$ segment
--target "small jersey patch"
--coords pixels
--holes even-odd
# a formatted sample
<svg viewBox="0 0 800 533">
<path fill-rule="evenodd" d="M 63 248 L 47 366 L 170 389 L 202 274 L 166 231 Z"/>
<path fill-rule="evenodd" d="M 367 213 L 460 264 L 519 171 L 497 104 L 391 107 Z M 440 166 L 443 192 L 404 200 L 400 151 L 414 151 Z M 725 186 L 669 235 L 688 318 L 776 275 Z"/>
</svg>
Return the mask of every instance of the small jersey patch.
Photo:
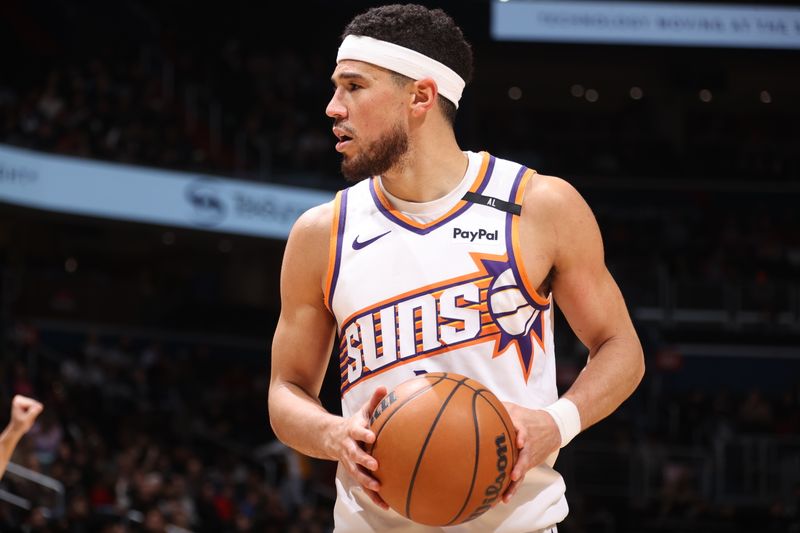
<svg viewBox="0 0 800 533">
<path fill-rule="evenodd" d="M 520 204 L 504 201 L 504 200 L 468 191 L 463 197 L 463 200 L 474 203 L 494 208 L 504 212 L 519 216 L 521 213 L 522 206 Z"/>
</svg>

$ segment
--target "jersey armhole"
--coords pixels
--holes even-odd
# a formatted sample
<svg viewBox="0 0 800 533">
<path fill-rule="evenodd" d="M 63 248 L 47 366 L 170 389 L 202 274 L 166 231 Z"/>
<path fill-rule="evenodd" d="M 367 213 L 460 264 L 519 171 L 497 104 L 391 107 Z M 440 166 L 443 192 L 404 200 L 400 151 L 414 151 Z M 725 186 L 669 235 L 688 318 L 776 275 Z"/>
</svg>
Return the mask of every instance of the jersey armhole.
<svg viewBox="0 0 800 533">
<path fill-rule="evenodd" d="M 527 297 L 539 306 L 549 306 L 551 303 L 551 297 L 543 298 L 532 285 L 528 277 L 522 257 L 519 233 L 519 227 L 521 219 L 521 215 L 515 215 L 509 214 L 511 230 L 511 247 L 510 247 L 512 268 L 522 286 Z M 510 201 L 519 205 L 522 205 L 526 188 L 530 180 L 537 172 L 534 170 L 523 167 L 517 177 L 517 182 L 512 190 Z"/>
<path fill-rule="evenodd" d="M 334 202 L 333 215 L 330 232 L 328 259 L 328 264 L 323 294 L 324 298 L 324 303 L 328 310 L 333 314 L 333 299 L 339 273 L 341 263 L 342 247 L 342 242 L 345 224 L 347 197 L 347 190 L 337 192 Z"/>
</svg>

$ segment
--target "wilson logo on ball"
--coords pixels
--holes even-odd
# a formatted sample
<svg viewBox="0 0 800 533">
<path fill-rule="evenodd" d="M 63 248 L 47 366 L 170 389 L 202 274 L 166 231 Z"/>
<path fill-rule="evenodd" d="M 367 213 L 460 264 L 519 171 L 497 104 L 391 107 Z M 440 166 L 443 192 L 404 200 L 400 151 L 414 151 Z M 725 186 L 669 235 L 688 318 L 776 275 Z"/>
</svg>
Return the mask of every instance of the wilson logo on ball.
<svg viewBox="0 0 800 533">
<path fill-rule="evenodd" d="M 506 438 L 506 434 L 499 434 L 495 440 L 497 459 L 496 466 L 498 474 L 493 483 L 488 486 L 484 492 L 485 498 L 482 503 L 470 516 L 468 520 L 476 518 L 484 513 L 494 506 L 501 495 L 504 489 L 507 476 L 506 471 L 508 464 Z"/>
</svg>

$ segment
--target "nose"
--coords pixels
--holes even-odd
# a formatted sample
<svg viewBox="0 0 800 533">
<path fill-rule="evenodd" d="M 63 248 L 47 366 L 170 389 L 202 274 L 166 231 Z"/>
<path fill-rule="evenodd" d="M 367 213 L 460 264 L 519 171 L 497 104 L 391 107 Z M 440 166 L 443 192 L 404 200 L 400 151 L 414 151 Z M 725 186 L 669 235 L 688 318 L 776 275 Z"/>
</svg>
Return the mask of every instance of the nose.
<svg viewBox="0 0 800 533">
<path fill-rule="evenodd" d="M 334 93 L 326 108 L 326 115 L 331 118 L 338 119 L 346 118 L 347 111 L 344 105 L 343 105 L 339 96 L 341 90 L 337 89 Z"/>
</svg>

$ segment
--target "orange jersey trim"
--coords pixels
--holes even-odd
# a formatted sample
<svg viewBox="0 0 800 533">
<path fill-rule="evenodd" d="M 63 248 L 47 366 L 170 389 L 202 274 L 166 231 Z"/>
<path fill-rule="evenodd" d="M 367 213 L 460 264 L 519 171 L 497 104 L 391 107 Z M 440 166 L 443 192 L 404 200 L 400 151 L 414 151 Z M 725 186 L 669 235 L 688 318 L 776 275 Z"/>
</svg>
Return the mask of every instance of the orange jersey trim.
<svg viewBox="0 0 800 533">
<path fill-rule="evenodd" d="M 424 230 L 436 225 L 451 216 L 468 203 L 464 200 L 461 200 L 445 214 L 430 222 L 423 224 L 413 220 L 395 208 L 388 199 L 380 186 L 374 186 L 375 192 L 379 201 L 385 209 L 398 219 L 407 224 L 418 229 Z M 482 160 L 480 169 L 469 190 L 474 193 L 478 190 L 485 179 L 490 159 L 490 155 L 486 152 L 481 152 Z M 371 179 L 376 180 L 376 178 Z"/>
<path fill-rule="evenodd" d="M 333 289 L 335 265 L 337 260 L 338 240 L 338 230 L 341 212 L 341 201 L 342 191 L 336 193 L 334 201 L 334 214 L 330 232 L 328 265 L 323 293 L 324 301 L 325 306 L 333 313 L 332 306 L 330 299 L 331 293 Z"/>
<path fill-rule="evenodd" d="M 512 219 L 511 228 L 512 232 L 511 239 L 512 241 L 513 255 L 521 280 L 524 289 L 535 302 L 542 305 L 550 305 L 550 298 L 543 298 L 533 286 L 528 277 L 522 256 L 519 234 L 519 227 L 521 216 L 517 216 Z M 521 205 L 524 196 L 524 192 L 530 179 L 537 172 L 528 168 L 522 178 L 513 203 Z"/>
</svg>

